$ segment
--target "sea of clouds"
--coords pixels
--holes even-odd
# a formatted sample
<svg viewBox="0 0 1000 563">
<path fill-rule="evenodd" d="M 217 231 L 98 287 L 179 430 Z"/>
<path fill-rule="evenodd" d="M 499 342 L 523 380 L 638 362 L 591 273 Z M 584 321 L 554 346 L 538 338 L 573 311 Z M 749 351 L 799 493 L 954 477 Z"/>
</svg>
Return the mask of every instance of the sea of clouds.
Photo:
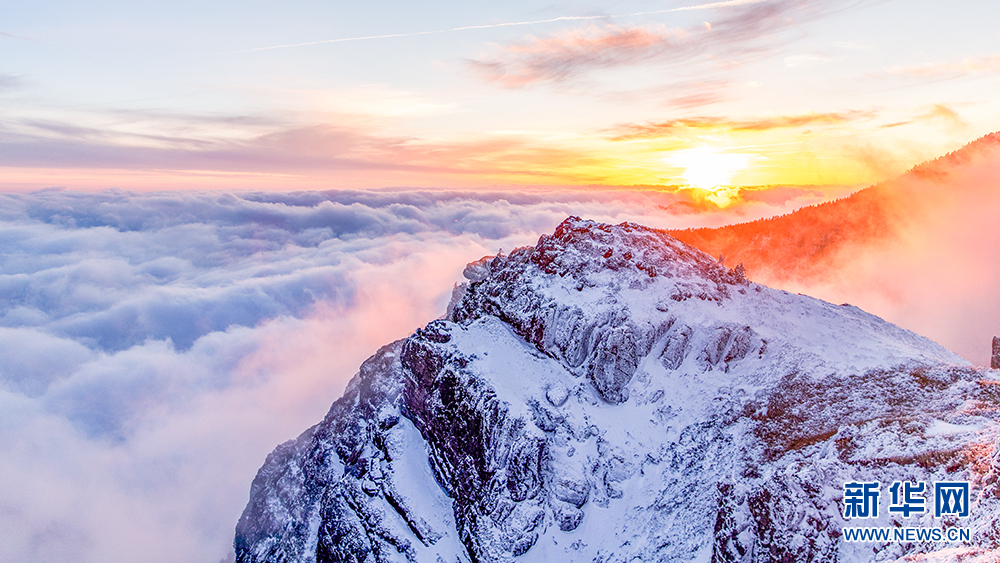
<svg viewBox="0 0 1000 563">
<path fill-rule="evenodd" d="M 219 562 L 231 558 L 234 527 L 245 504 L 254 475 L 272 449 L 320 420 L 362 362 L 379 348 L 442 315 L 465 264 L 483 256 L 533 243 L 571 214 L 614 223 L 630 221 L 664 229 L 716 224 L 771 215 L 832 197 L 822 190 L 776 189 L 744 194 L 736 210 L 705 212 L 682 194 L 645 190 L 562 190 L 478 191 L 397 189 L 318 192 L 171 192 L 142 194 L 111 190 L 97 193 L 52 191 L 0 196 L 0 561 L 102 563 Z"/>
<path fill-rule="evenodd" d="M 0 196 L 0 561 L 103 563 L 126 562 L 216 562 L 230 558 L 233 533 L 257 468 L 272 449 L 320 420 L 364 359 L 380 347 L 441 316 L 466 263 L 501 250 L 532 243 L 571 214 L 614 222 L 629 220 L 663 228 L 720 222 L 722 215 L 669 212 L 677 196 L 651 191 L 528 191 L 504 193 L 416 190 L 382 190 L 290 193 L 260 192 L 77 193 L 56 190 Z M 825 197 L 822 193 L 799 192 L 776 203 L 758 201 L 754 213 L 765 214 Z"/>
</svg>

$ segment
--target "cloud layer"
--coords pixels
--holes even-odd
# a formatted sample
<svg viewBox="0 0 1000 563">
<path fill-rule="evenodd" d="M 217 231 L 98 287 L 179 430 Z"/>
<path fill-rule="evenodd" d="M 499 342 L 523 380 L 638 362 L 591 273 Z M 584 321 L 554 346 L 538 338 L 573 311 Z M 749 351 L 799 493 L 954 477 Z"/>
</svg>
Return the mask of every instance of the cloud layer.
<svg viewBox="0 0 1000 563">
<path fill-rule="evenodd" d="M 0 433 L 0 561 L 89 563 L 202 561 L 213 563 L 228 558 L 233 531 L 255 472 L 271 449 L 319 420 L 363 360 L 381 346 L 443 314 L 453 286 L 466 263 L 500 250 L 533 243 L 571 213 L 609 222 L 633 221 L 660 228 L 707 226 L 768 216 L 844 194 L 814 189 L 772 187 L 740 191 L 732 209 L 708 213 L 691 190 L 607 189 L 492 191 L 428 190 L 349 190 L 332 192 L 132 193 L 117 190 L 90 194 L 54 191 L 0 197 Z M 901 298 L 921 302 L 934 295 L 940 306 L 921 309 L 911 302 L 913 326 L 928 326 L 963 294 L 937 294 L 937 280 L 922 286 L 914 275 Z M 854 286 L 815 288 L 841 297 Z"/>
<path fill-rule="evenodd" d="M 153 193 L 48 191 L 0 198 L 0 421 L 0 561 L 80 563 L 218 561 L 228 556 L 234 526 L 246 501 L 250 482 L 267 453 L 320 419 L 362 361 L 379 347 L 441 315 L 467 261 L 536 241 L 570 213 L 613 222 L 636 221 L 656 226 L 717 224 L 729 215 L 696 213 L 689 196 L 652 190 L 536 190 L 513 193 L 430 190 L 361 190 L 330 192 Z M 740 209 L 754 217 L 825 198 L 822 191 L 795 189 L 747 200 Z"/>
</svg>

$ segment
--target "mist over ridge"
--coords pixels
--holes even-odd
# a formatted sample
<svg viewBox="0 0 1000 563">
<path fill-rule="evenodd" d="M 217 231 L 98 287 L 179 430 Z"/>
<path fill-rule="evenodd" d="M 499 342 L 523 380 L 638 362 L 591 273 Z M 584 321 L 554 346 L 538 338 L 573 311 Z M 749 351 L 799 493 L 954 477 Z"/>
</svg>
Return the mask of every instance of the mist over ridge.
<svg viewBox="0 0 1000 563">
<path fill-rule="evenodd" d="M 916 166 L 902 175 L 837 200 L 806 207 L 781 216 L 722 227 L 670 231 L 674 236 L 732 264 L 743 263 L 752 278 L 762 283 L 812 295 L 833 302 L 849 302 L 931 338 L 979 365 L 989 365 L 990 340 L 1000 329 L 1000 251 L 1000 132 L 985 136 L 952 153 Z"/>
<path fill-rule="evenodd" d="M 316 192 L 167 192 L 143 194 L 115 190 L 93 193 L 62 191 L 0 195 L 0 381 L 0 443 L 8 454 L 0 462 L 0 522 L 5 531 L 0 558 L 10 560 L 104 562 L 119 558 L 169 562 L 202 558 L 222 559 L 230 549 L 232 525 L 246 501 L 246 485 L 268 450 L 320 418 L 364 359 L 381 346 L 440 316 L 465 265 L 482 256 L 531 244 L 572 214 L 612 223 L 632 221 L 662 229 L 723 222 L 725 214 L 698 214 L 684 199 L 651 190 L 527 190 L 523 192 L 401 189 Z M 729 268 L 745 261 L 752 280 L 859 306 L 928 337 L 982 364 L 990 342 L 972 331 L 987 332 L 997 309 L 988 291 L 1000 278 L 990 219 L 996 196 L 984 186 L 981 205 L 946 194 L 922 208 L 924 224 L 896 229 L 895 251 L 879 254 L 871 244 L 856 254 L 859 275 L 768 281 L 766 269 L 724 251 Z M 825 199 L 822 190 L 790 189 L 744 193 L 743 217 L 765 217 Z M 915 182 L 932 193 L 942 185 L 996 185 L 990 152 Z M 842 265 L 851 257 L 841 245 Z"/>
<path fill-rule="evenodd" d="M 529 244 L 574 212 L 612 222 L 637 221 L 664 226 L 665 207 L 679 199 L 653 190 L 502 191 L 402 189 L 315 192 L 178 192 L 138 193 L 119 190 L 85 193 L 52 189 L 30 194 L 0 194 L 0 407 L 2 411 L 0 475 L 0 559 L 20 561 L 182 561 L 223 559 L 231 551 L 232 527 L 246 501 L 246 487 L 267 451 L 321 417 L 365 358 L 385 343 L 403 337 L 442 314 L 467 262 Z M 752 204 L 754 217 L 822 198 L 823 191 L 804 189 Z"/>
<path fill-rule="evenodd" d="M 1000 519 L 997 371 L 975 368 L 938 344 L 862 310 L 763 286 L 662 231 L 631 223 L 612 225 L 570 217 L 535 244 L 470 264 L 445 317 L 383 347 L 365 363 L 323 420 L 274 450 L 256 475 L 234 539 L 237 563 L 377 561 L 381 563 L 604 561 L 734 562 L 809 561 L 832 563 L 958 559 L 984 563 L 998 556 L 996 522 Z M 933 513 L 922 507 L 879 509 L 878 492 L 855 513 L 848 487 L 873 488 L 903 480 L 963 487 L 961 507 L 935 501 Z M 917 542 L 893 532 L 905 526 L 948 539 L 949 543 Z M 888 540 L 857 541 L 857 530 L 888 529 Z"/>
</svg>

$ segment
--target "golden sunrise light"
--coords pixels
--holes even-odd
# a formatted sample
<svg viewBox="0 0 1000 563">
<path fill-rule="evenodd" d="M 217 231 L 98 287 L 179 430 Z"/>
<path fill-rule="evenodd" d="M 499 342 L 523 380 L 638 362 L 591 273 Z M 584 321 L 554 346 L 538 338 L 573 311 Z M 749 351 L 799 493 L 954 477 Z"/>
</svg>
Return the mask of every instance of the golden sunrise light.
<svg viewBox="0 0 1000 563">
<path fill-rule="evenodd" d="M 259 563 L 340 560 L 475 561 L 728 560 L 1000 562 L 1000 506 L 992 480 L 1000 450 L 1000 140 L 1000 74 L 1000 2 L 907 0 L 639 0 L 542 2 L 137 1 L 9 0 L 0 11 L 0 563 Z M 925 482 L 930 505 L 934 478 L 970 483 L 969 516 L 913 514 L 910 480 Z M 971 541 L 851 541 L 851 530 L 970 532 Z M 848 481 L 883 493 L 869 516 L 846 516 Z M 888 483 L 906 477 L 902 506 Z"/>
<path fill-rule="evenodd" d="M 672 165 L 682 167 L 684 171 L 681 176 L 690 187 L 706 190 L 713 192 L 706 198 L 724 208 L 729 202 L 729 194 L 727 189 L 736 174 L 746 169 L 750 162 L 758 156 L 753 154 L 724 152 L 723 150 L 712 147 L 703 146 L 690 149 L 686 149 L 673 152 L 665 159 Z"/>
</svg>

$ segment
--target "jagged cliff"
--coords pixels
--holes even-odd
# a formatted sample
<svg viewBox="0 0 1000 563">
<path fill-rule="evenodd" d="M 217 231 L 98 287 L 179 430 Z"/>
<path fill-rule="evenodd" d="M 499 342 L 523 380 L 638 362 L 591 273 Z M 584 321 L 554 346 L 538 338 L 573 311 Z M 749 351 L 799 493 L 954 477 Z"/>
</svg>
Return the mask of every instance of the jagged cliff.
<svg viewBox="0 0 1000 563">
<path fill-rule="evenodd" d="M 250 501 L 238 525 L 235 544 L 239 562 L 429 561 L 844 561 L 894 560 L 914 553 L 941 552 L 942 543 L 851 543 L 843 541 L 842 487 L 847 481 L 964 480 L 972 481 L 973 515 L 956 523 L 974 532 L 972 545 L 947 544 L 955 553 L 987 558 L 1000 554 L 998 470 L 1000 384 L 995 372 L 975 369 L 937 344 L 848 305 L 836 305 L 763 287 L 663 232 L 628 224 L 609 226 L 571 217 L 536 245 L 470 264 L 445 320 L 434 321 L 405 340 L 386 345 L 368 360 L 323 421 L 271 453 L 251 487 Z M 928 514 L 906 518 L 883 512 L 870 525 L 938 526 L 957 522 Z"/>
</svg>

